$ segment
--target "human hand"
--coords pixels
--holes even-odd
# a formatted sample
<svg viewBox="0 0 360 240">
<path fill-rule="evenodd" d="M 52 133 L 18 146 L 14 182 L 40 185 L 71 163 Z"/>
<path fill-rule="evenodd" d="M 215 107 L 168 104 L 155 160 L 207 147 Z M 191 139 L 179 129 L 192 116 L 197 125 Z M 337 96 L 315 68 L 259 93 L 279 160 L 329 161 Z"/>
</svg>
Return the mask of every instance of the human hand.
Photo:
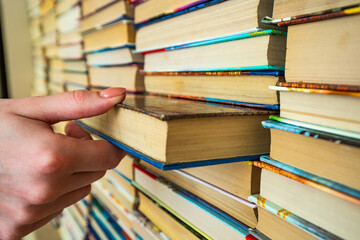
<svg viewBox="0 0 360 240">
<path fill-rule="evenodd" d="M 0 100 L 0 117 L 1 121 L 0 130 L 0 239 L 4 240 L 11 239 L 17 239 L 42 226 L 60 213 L 66 207 L 78 201 L 89 194 L 91 188 L 90 184 L 104 176 L 106 170 L 116 167 L 121 159 L 125 156 L 124 152 L 105 141 L 93 141 L 88 133 L 81 128 L 76 122 L 71 122 L 66 126 L 65 135 L 52 132 L 51 124 L 61 121 L 77 119 L 98 115 L 106 112 L 117 103 L 122 102 L 125 98 L 125 88 L 112 88 L 99 92 L 93 92 L 81 90 L 50 96 L 26 98 L 22 99 Z"/>
</svg>

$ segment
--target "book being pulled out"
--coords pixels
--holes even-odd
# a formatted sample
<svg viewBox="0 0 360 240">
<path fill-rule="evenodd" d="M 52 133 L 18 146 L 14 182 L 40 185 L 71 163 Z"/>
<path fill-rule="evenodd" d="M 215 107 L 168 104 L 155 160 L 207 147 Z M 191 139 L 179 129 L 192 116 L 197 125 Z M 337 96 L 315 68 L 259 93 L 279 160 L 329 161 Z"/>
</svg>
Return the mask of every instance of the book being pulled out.
<svg viewBox="0 0 360 240">
<path fill-rule="evenodd" d="M 169 169 L 199 166 L 239 161 L 257 160 L 261 154 L 269 153 L 269 131 L 261 127 L 261 122 L 269 117 L 274 111 L 238 107 L 209 103 L 153 96 L 133 95 L 128 95 L 125 101 L 101 116 L 81 120 L 84 127 L 106 139 L 119 147 L 124 149 L 133 155 L 162 169 Z"/>
</svg>

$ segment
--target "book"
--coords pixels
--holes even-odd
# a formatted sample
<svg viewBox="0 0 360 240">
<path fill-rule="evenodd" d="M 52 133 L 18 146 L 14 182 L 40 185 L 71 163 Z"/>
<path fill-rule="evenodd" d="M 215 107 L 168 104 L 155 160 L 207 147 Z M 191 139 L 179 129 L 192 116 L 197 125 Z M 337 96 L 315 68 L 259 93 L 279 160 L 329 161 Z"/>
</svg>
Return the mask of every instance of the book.
<svg viewBox="0 0 360 240">
<path fill-rule="evenodd" d="M 127 1 L 115 1 L 110 4 L 106 5 L 101 11 L 94 12 L 94 13 L 83 17 L 81 20 L 81 24 L 80 31 L 84 32 L 95 29 L 99 26 L 107 25 L 120 20 L 127 19 L 131 19 L 133 16 L 133 9 L 125 2 Z"/>
<path fill-rule="evenodd" d="M 306 0 L 301 3 L 285 0 L 281 0 L 274 3 L 273 17 L 265 17 L 263 22 L 271 23 L 276 24 L 283 26 L 302 23 L 310 21 L 317 21 L 336 17 L 343 16 L 342 9 L 348 9 L 353 7 L 358 6 L 359 2 L 355 0 L 325 1 L 323 0 L 315 2 Z"/>
<path fill-rule="evenodd" d="M 135 235 L 138 239 L 155 240 L 166 240 L 170 239 L 169 237 L 156 226 L 147 218 L 141 213 L 139 211 L 135 211 L 132 213 L 133 219 L 133 225 L 132 230 L 134 231 Z M 168 215 L 165 215 L 165 219 L 166 217 Z"/>
<path fill-rule="evenodd" d="M 112 24 L 102 27 L 96 31 L 92 31 L 84 35 L 83 34 L 84 51 L 86 52 L 103 49 L 104 48 L 108 48 L 121 46 L 130 43 L 134 43 L 135 38 L 135 34 L 132 26 L 130 20 L 122 20 Z"/>
<path fill-rule="evenodd" d="M 75 5 L 63 13 L 60 14 L 56 20 L 57 28 L 60 34 L 63 33 L 69 32 L 78 29 L 80 23 L 79 21 L 81 17 L 81 8 L 79 4 L 78 4 L 76 5 Z"/>
<path fill-rule="evenodd" d="M 79 0 L 62 0 L 64 1 L 57 2 L 55 6 L 56 13 L 58 14 L 58 15 L 63 13 L 74 6 L 79 3 Z"/>
<path fill-rule="evenodd" d="M 128 65 L 124 66 L 104 67 L 89 67 L 89 73 L 90 85 L 93 87 L 123 87 L 127 89 L 127 91 L 134 92 L 141 92 L 145 90 L 144 81 L 144 77 L 139 73 L 139 69 L 143 66 L 139 65 Z"/>
<path fill-rule="evenodd" d="M 271 109 L 278 109 L 278 98 L 276 93 L 267 88 L 279 81 L 283 81 L 283 77 L 281 77 L 281 71 L 216 71 L 214 72 L 172 72 L 156 73 L 146 72 L 144 77 L 145 87 L 148 92 L 176 97 L 203 100 L 207 101 L 220 102 L 255 107 L 261 107 Z"/>
<path fill-rule="evenodd" d="M 357 226 L 357 222 L 359 221 L 360 211 L 359 205 L 352 203 L 348 201 L 314 188 L 271 171 L 263 169 L 261 175 L 260 192 L 262 197 L 269 200 L 304 219 L 328 231 L 341 238 L 348 239 L 355 239 L 359 234 L 359 229 Z"/>
<path fill-rule="evenodd" d="M 360 180 L 358 174 L 360 167 L 357 161 L 354 161 L 360 153 L 360 141 L 355 139 L 344 137 L 329 133 L 292 125 L 271 120 L 262 122 L 263 127 L 271 129 L 271 135 L 270 156 L 275 159 L 281 162 L 314 174 L 319 176 L 324 177 L 356 189 L 360 189 Z"/>
<path fill-rule="evenodd" d="M 224 215 L 205 202 L 204 202 L 187 192 L 185 192 L 160 178 L 147 172 L 143 169 L 137 166 L 135 169 L 135 181 L 137 185 L 151 196 L 151 195 L 160 201 L 156 201 L 163 206 L 166 205 L 168 209 L 199 233 L 209 239 L 244 239 L 248 234 L 248 227 Z"/>
<path fill-rule="evenodd" d="M 103 9 L 104 8 L 108 5 L 113 3 L 114 2 L 118 1 L 116 0 L 104 0 L 100 1 L 96 0 L 85 0 L 83 1 L 82 2 L 82 6 L 83 16 L 88 16 L 86 15 L 92 14 Z"/>
<path fill-rule="evenodd" d="M 92 193 L 95 197 L 109 213 L 115 220 L 117 222 L 125 229 L 129 232 L 133 225 L 131 214 L 121 203 L 110 191 L 110 190 L 105 187 L 97 182 L 92 185 Z"/>
<path fill-rule="evenodd" d="M 163 232 L 172 239 L 178 240 L 187 239 L 200 239 L 195 235 L 180 222 L 173 218 L 168 213 L 155 203 L 143 194 L 139 193 L 140 204 L 139 205 L 139 211 L 147 217 Z"/>
<path fill-rule="evenodd" d="M 352 16 L 344 17 L 306 24 L 301 24 L 288 27 L 288 31 L 286 61 L 286 74 L 285 72 L 286 81 L 293 82 L 327 83 L 334 84 L 360 85 L 360 79 L 357 73 L 357 63 L 359 60 L 360 38 L 360 34 L 354 30 L 353 26 L 358 25 L 360 21 L 360 15 L 354 15 Z M 328 29 L 332 29 L 330 32 Z"/>
<path fill-rule="evenodd" d="M 166 21 L 162 21 L 139 28 L 136 35 L 136 50 L 143 51 L 147 49 L 157 49 L 165 47 L 213 38 L 221 36 L 231 35 L 237 33 L 255 31 L 262 28 L 266 29 L 270 26 L 261 23 L 261 18 L 266 15 L 271 15 L 273 2 L 266 0 L 259 0 L 237 1 L 232 0 L 228 1 L 210 1 L 217 3 L 210 6 L 206 5 L 202 8 L 194 11 L 186 11 L 183 15 L 166 19 Z"/>
<path fill-rule="evenodd" d="M 126 155 L 120 162 L 119 165 L 113 170 L 115 171 L 119 174 L 123 175 L 126 178 L 130 180 L 133 180 L 133 164 L 137 162 L 137 159 L 136 159 L 130 155 Z"/>
<path fill-rule="evenodd" d="M 360 191 L 358 190 L 344 185 L 322 177 L 313 174 L 297 168 L 293 167 L 266 156 L 263 156 L 259 159 L 262 161 L 253 161 L 254 165 L 263 169 L 269 170 L 281 175 L 309 186 L 337 197 L 358 205 L 360 205 Z"/>
<path fill-rule="evenodd" d="M 82 37 L 80 31 L 77 29 L 72 31 L 64 33 L 63 33 L 58 36 L 58 41 L 59 45 L 66 45 L 74 43 L 82 43 Z"/>
<path fill-rule="evenodd" d="M 257 194 L 249 196 L 249 200 L 254 203 L 258 205 L 259 219 L 257 227 L 261 232 L 272 239 L 338 239 L 342 239 L 329 232 L 313 224 L 281 207 Z"/>
<path fill-rule="evenodd" d="M 360 108 L 360 100 L 359 102 L 360 92 L 341 91 L 323 90 L 308 88 L 294 88 L 270 86 L 271 89 L 280 91 L 280 117 L 286 118 L 309 123 L 323 125 L 330 127 L 351 131 L 359 133 L 360 131 L 360 121 L 359 123 L 360 116 L 359 112 L 354 110 Z M 316 107 L 314 107 L 314 103 L 316 103 Z"/>
<path fill-rule="evenodd" d="M 64 45 L 60 45 L 58 48 L 58 54 L 59 58 L 64 59 L 79 60 L 83 58 L 83 53 L 82 46 L 81 42 L 79 43 L 73 43 Z"/>
<path fill-rule="evenodd" d="M 165 72 L 198 71 L 220 71 L 243 70 L 283 70 L 285 59 L 285 47 L 286 43 L 285 32 L 273 30 L 260 31 L 235 35 L 228 37 L 222 37 L 209 41 L 204 41 L 169 49 L 165 49 L 157 52 L 145 54 L 145 59 L 144 72 Z"/>
<path fill-rule="evenodd" d="M 85 73 L 87 72 L 87 68 L 85 60 L 71 60 L 69 59 L 64 61 L 65 67 L 64 65 L 64 70 L 68 72 L 78 72 Z"/>
<path fill-rule="evenodd" d="M 139 24 L 149 20 L 151 19 L 155 19 L 165 15 L 183 10 L 201 3 L 205 2 L 207 1 L 201 0 L 190 0 L 172 1 L 168 1 L 164 0 L 162 1 L 157 1 L 156 3 L 147 1 L 137 6 L 136 5 L 135 12 L 135 17 L 134 15 L 135 24 Z"/>
<path fill-rule="evenodd" d="M 262 128 L 260 122 L 266 118 L 273 111 L 236 107 L 184 100 L 142 95 L 128 95 L 125 101 L 105 114 L 92 118 L 86 118 L 81 120 L 85 127 L 129 152 L 134 156 L 163 168 L 165 163 L 173 165 L 167 167 L 175 167 L 181 163 L 185 166 L 197 166 L 202 164 L 221 163 L 236 161 L 256 160 L 260 154 L 267 153 L 269 149 L 268 131 Z"/>
<path fill-rule="evenodd" d="M 136 54 L 132 53 L 133 45 L 127 45 L 129 44 L 121 46 L 114 48 L 109 48 L 97 51 L 89 52 L 86 53 L 87 65 L 95 67 L 108 67 L 126 65 L 143 64 L 143 58 L 140 54 Z"/>
<path fill-rule="evenodd" d="M 65 82 L 69 82 L 77 84 L 84 86 L 88 86 L 88 75 L 85 73 L 69 71 L 64 71 L 64 80 Z"/>
<path fill-rule="evenodd" d="M 155 175 L 160 176 L 202 199 L 206 201 L 236 219 L 250 227 L 256 227 L 257 221 L 257 213 L 254 205 L 250 203 L 246 200 L 249 195 L 259 192 L 260 174 L 260 169 L 254 166 L 250 166 L 246 163 L 233 163 L 211 166 L 183 169 L 185 170 L 164 171 L 160 170 L 145 162 L 141 161 L 140 163 L 142 168 Z"/>
</svg>

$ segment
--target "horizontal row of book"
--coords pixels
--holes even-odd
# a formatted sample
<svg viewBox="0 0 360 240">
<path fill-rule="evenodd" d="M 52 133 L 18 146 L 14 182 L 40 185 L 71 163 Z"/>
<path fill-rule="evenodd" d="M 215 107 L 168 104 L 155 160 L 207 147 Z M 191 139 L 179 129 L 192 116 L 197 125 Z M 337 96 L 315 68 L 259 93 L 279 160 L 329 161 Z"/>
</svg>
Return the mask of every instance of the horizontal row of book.
<svg viewBox="0 0 360 240">
<path fill-rule="evenodd" d="M 28 0 L 32 26 L 40 27 L 39 31 L 32 30 L 35 49 L 35 68 L 39 90 L 48 88 L 51 93 L 81 89 L 99 90 L 108 87 L 127 87 L 127 99 L 103 115 L 78 121 L 82 126 L 94 135 L 93 139 L 104 139 L 129 153 L 116 169 L 109 171 L 104 178 L 93 184 L 92 195 L 65 210 L 60 219 L 60 233 L 67 239 L 213 239 L 355 239 L 359 236 L 360 204 L 359 150 L 360 144 L 360 78 L 357 72 L 360 55 L 360 32 L 355 30 L 360 21 L 360 2 L 353 0 L 328 1 L 252 0 L 187 0 L 107 1 L 85 0 L 40 1 Z"/>
</svg>

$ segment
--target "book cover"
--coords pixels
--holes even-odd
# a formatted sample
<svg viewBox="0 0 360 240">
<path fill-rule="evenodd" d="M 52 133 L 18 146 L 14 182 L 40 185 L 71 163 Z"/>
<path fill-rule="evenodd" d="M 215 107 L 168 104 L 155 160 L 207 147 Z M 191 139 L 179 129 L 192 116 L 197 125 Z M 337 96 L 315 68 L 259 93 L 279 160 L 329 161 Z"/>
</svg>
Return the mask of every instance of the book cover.
<svg viewBox="0 0 360 240">
<path fill-rule="evenodd" d="M 327 10 L 308 14 L 296 16 L 289 17 L 278 19 L 274 19 L 268 16 L 264 17 L 262 20 L 263 23 L 276 25 L 279 26 L 287 26 L 305 23 L 320 21 L 330 19 L 347 16 L 351 15 L 360 14 L 360 5 L 352 5 L 350 6 L 346 6 L 346 7 Z"/>
<path fill-rule="evenodd" d="M 269 35 L 287 36 L 287 32 L 283 31 L 268 29 L 269 30 L 264 30 L 257 28 L 253 28 L 255 29 L 250 29 L 245 31 L 233 33 L 228 35 L 214 37 L 214 38 L 201 39 L 196 41 L 183 43 L 178 45 L 166 46 L 158 47 L 154 49 L 146 49 L 139 51 L 135 50 L 134 53 L 140 53 L 143 55 L 159 52 L 176 50 L 181 49 L 195 47 L 203 46 L 220 43 L 244 39 Z M 215 71 L 226 71 L 247 70 L 278 70 L 282 71 L 285 69 L 282 67 L 270 66 L 264 67 L 263 65 L 259 67 L 246 67 L 234 69 L 212 70 Z M 183 70 L 186 71 L 193 71 L 191 70 Z M 208 71 L 206 70 L 199 70 L 202 71 Z"/>
<path fill-rule="evenodd" d="M 250 108 L 238 107 L 212 103 L 196 102 L 188 100 L 159 97 L 138 95 L 129 95 L 123 103 L 116 105 L 119 107 L 139 112 L 158 119 L 162 121 L 168 121 L 178 119 L 201 118 L 211 117 L 234 116 L 266 115 L 275 113 L 275 111 Z"/>
<path fill-rule="evenodd" d="M 262 161 L 254 161 L 254 165 L 258 167 L 263 168 L 289 178 L 304 184 L 325 192 L 343 199 L 356 204 L 360 206 L 360 191 L 358 190 L 344 185 L 322 177 L 316 175 L 302 170 L 291 166 L 278 161 L 267 156 L 263 156 L 259 159 Z"/>
<path fill-rule="evenodd" d="M 297 126 L 315 130 L 318 131 L 325 132 L 341 136 L 348 138 L 351 138 L 356 140 L 360 140 L 360 133 L 353 131 L 345 130 L 337 128 L 330 127 L 322 125 L 314 124 L 301 121 L 294 120 L 287 118 L 271 115 L 269 119 L 274 120 L 283 123 Z"/>
<path fill-rule="evenodd" d="M 360 97 L 360 93 L 359 91 L 341 90 L 324 89 L 314 88 L 305 88 L 295 87 L 275 86 L 269 86 L 270 89 L 278 91 L 298 92 L 304 93 L 319 94 L 339 95 L 342 95 L 356 97 Z"/>
<path fill-rule="evenodd" d="M 268 120 L 262 122 L 263 127 L 270 129 L 276 129 L 294 133 L 303 135 L 309 137 L 320 139 L 336 143 L 337 144 L 344 144 L 357 147 L 360 147 L 360 141 L 356 139 L 344 137 L 344 136 L 339 135 L 308 128 L 289 124 L 272 120 Z"/>
<path fill-rule="evenodd" d="M 295 82 L 278 82 L 277 81 L 276 86 L 281 87 L 283 87 L 291 89 L 295 88 L 306 89 L 311 89 L 326 90 L 333 91 L 356 92 L 360 92 L 360 86 L 354 85 L 335 84 L 319 83 L 315 83 Z"/>
<path fill-rule="evenodd" d="M 258 206 L 263 208 L 287 221 L 292 224 L 298 227 L 320 239 L 328 239 L 338 240 L 342 239 L 333 234 L 321 228 L 290 212 L 285 209 L 284 209 L 272 202 L 262 197 L 258 194 L 255 195 L 253 195 L 249 196 L 248 200 L 258 205 Z"/>
</svg>

